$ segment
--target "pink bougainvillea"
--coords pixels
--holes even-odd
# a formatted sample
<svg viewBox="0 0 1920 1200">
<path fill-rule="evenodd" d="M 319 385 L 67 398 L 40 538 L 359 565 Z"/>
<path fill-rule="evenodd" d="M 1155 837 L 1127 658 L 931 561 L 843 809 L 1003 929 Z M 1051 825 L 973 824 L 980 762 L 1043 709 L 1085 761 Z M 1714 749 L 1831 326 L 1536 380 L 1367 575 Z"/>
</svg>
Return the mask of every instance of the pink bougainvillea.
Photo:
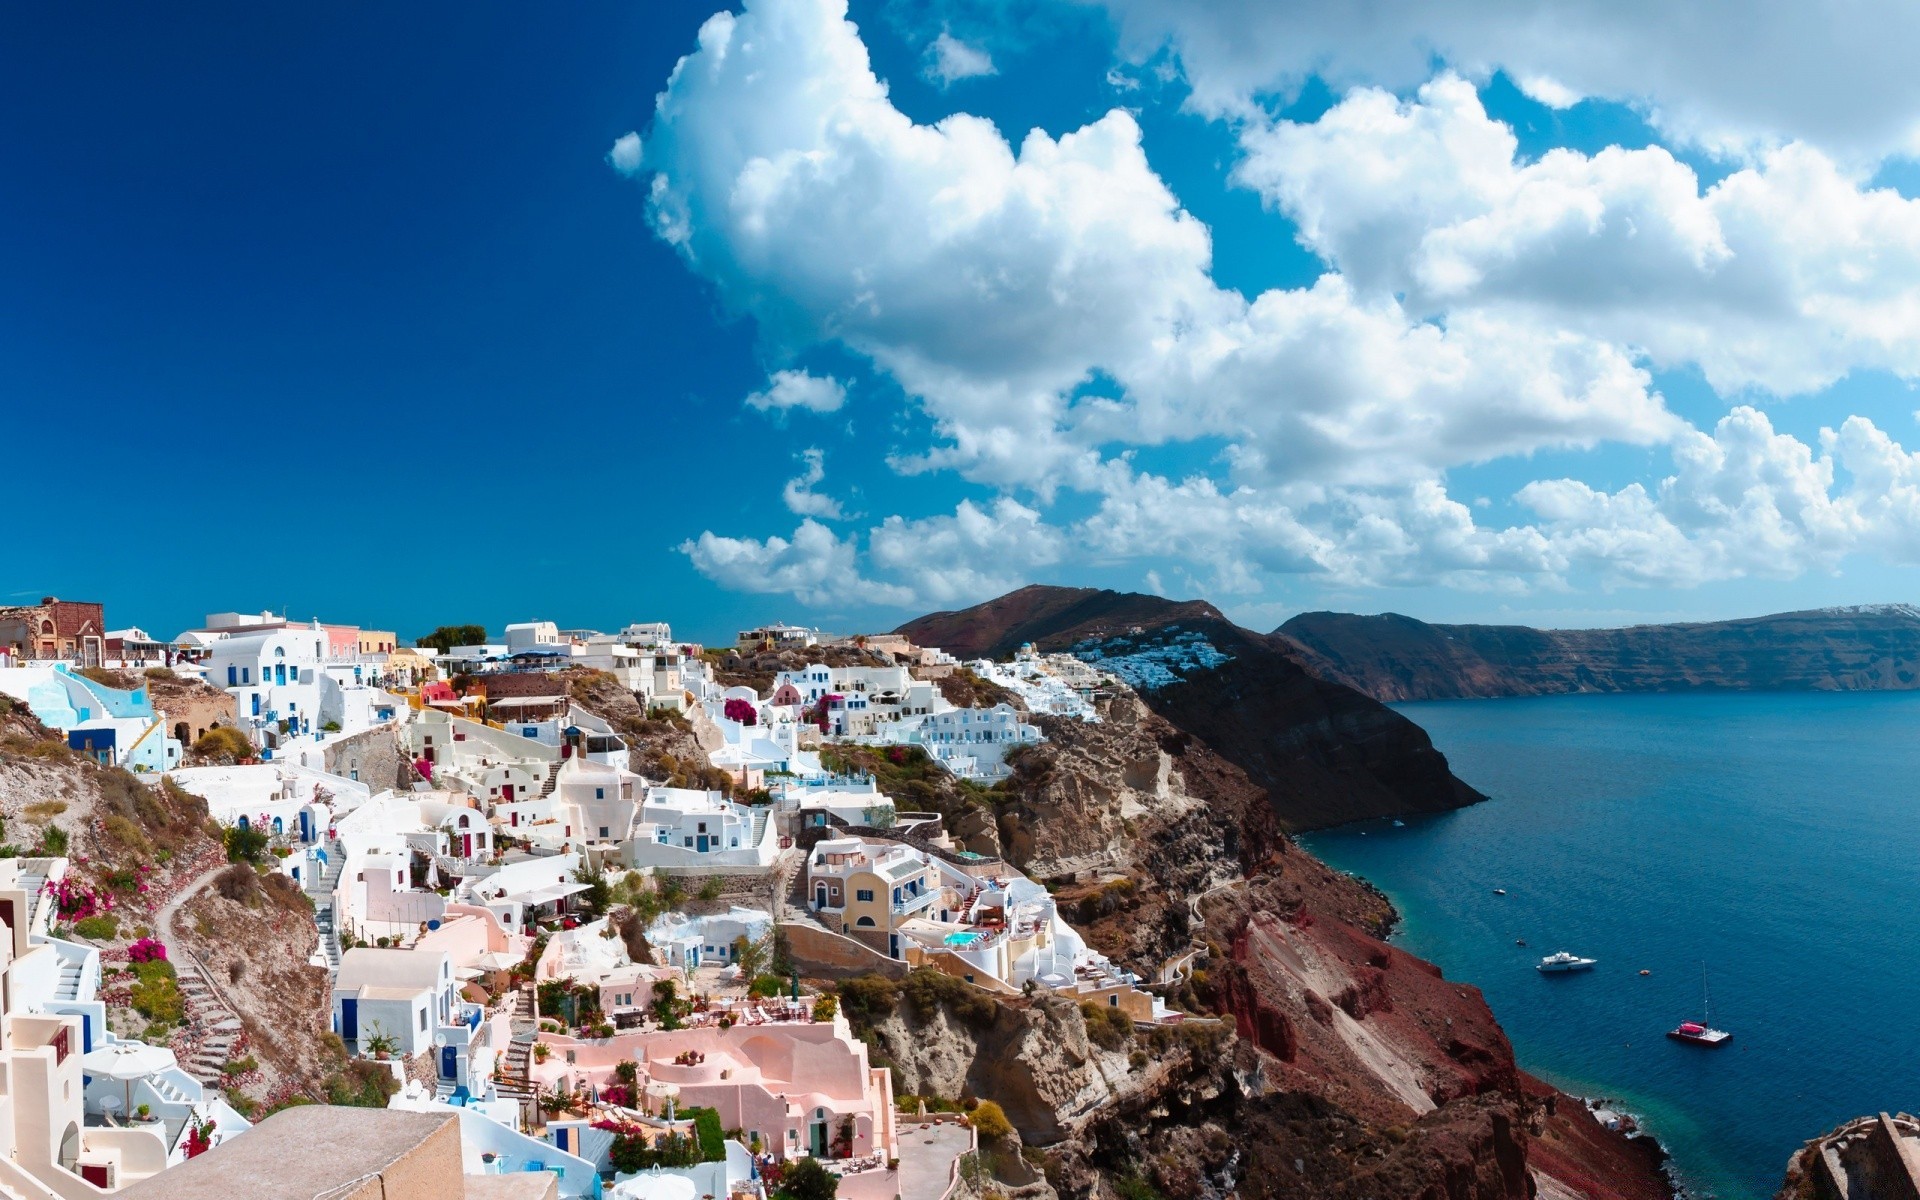
<svg viewBox="0 0 1920 1200">
<path fill-rule="evenodd" d="M 82 920 L 109 911 L 112 907 L 112 896 L 81 884 L 70 877 L 63 877 L 57 881 L 49 880 L 43 886 L 43 892 L 53 900 L 57 914 L 61 920 Z"/>
<path fill-rule="evenodd" d="M 753 726 L 757 724 L 757 708 L 752 702 L 739 697 L 726 700 L 723 711 L 725 718 L 746 726 Z"/>
<path fill-rule="evenodd" d="M 164 944 L 151 937 L 145 937 L 136 941 L 129 947 L 128 954 L 130 961 L 137 963 L 166 960 L 168 956 Z"/>
</svg>

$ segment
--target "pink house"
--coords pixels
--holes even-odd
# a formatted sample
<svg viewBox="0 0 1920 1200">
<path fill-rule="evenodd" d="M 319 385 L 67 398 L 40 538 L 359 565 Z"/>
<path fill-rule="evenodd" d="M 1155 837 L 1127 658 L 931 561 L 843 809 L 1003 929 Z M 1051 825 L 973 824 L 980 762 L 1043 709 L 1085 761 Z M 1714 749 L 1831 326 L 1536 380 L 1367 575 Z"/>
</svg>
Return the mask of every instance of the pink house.
<svg viewBox="0 0 1920 1200">
<path fill-rule="evenodd" d="M 890 1073 L 870 1066 L 866 1046 L 852 1036 L 842 1016 L 828 1022 L 795 1021 L 622 1034 L 610 1039 L 586 1041 L 545 1033 L 538 1039 L 552 1048 L 547 1061 L 531 1067 L 537 1084 L 545 1091 L 560 1085 L 574 1091 L 611 1083 L 615 1065 L 627 1059 L 637 1063 L 642 1091 L 650 1084 L 672 1084 L 679 1105 L 715 1107 L 723 1127 L 744 1130 L 749 1144 L 780 1158 L 857 1159 L 877 1155 L 882 1163 L 899 1155 Z"/>
</svg>

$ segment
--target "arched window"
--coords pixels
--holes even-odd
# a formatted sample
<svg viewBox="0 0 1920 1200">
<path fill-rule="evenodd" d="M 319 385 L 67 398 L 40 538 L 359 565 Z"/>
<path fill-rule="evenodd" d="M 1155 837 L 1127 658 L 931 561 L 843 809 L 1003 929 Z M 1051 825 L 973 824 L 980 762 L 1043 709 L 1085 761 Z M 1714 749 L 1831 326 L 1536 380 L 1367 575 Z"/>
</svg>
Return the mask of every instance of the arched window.
<svg viewBox="0 0 1920 1200">
<path fill-rule="evenodd" d="M 863 916 L 857 920 L 856 925 L 860 927 L 874 927 L 875 923 L 874 918 Z"/>
</svg>

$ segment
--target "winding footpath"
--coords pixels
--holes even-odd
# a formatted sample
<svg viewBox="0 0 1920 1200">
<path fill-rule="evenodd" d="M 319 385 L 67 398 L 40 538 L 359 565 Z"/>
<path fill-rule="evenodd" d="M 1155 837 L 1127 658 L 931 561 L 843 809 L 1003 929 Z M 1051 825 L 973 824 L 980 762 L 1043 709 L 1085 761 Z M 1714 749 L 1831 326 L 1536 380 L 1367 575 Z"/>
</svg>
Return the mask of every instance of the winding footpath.
<svg viewBox="0 0 1920 1200">
<path fill-rule="evenodd" d="M 185 1004 L 185 1021 L 175 1047 L 183 1068 L 204 1084 L 218 1085 L 224 1081 L 223 1067 L 230 1059 L 235 1044 L 243 1029 L 242 1022 L 209 979 L 200 960 L 187 946 L 176 925 L 176 918 L 184 904 L 208 885 L 229 864 L 222 862 L 189 881 L 155 915 L 154 928 L 168 950 Z"/>
</svg>

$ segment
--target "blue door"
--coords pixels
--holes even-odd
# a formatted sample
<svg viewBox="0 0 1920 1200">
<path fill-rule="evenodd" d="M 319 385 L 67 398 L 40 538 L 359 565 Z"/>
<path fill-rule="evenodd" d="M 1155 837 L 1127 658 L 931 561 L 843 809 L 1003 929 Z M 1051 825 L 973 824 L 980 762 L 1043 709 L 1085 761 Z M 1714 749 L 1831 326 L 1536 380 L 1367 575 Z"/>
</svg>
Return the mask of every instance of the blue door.
<svg viewBox="0 0 1920 1200">
<path fill-rule="evenodd" d="M 709 837 L 706 835 L 698 835 L 696 848 L 698 852 L 705 853 L 709 847 Z"/>
<path fill-rule="evenodd" d="M 230 665 L 227 669 L 227 678 L 228 686 L 236 686 L 238 682 L 237 673 L 237 667 Z"/>
<path fill-rule="evenodd" d="M 341 1024 L 340 1035 L 344 1040 L 352 1041 L 357 1039 L 357 998 L 343 998 L 341 1002 Z"/>
<path fill-rule="evenodd" d="M 312 815 L 309 810 L 302 809 L 298 815 L 298 826 L 300 839 L 304 843 L 309 843 L 313 841 Z"/>
<path fill-rule="evenodd" d="M 445 1046 L 441 1048 L 440 1063 L 440 1077 L 451 1080 L 457 1078 L 457 1048 L 453 1046 Z"/>
<path fill-rule="evenodd" d="M 276 664 L 275 669 L 275 682 L 279 685 L 286 685 L 287 679 L 286 668 L 284 664 Z"/>
</svg>

